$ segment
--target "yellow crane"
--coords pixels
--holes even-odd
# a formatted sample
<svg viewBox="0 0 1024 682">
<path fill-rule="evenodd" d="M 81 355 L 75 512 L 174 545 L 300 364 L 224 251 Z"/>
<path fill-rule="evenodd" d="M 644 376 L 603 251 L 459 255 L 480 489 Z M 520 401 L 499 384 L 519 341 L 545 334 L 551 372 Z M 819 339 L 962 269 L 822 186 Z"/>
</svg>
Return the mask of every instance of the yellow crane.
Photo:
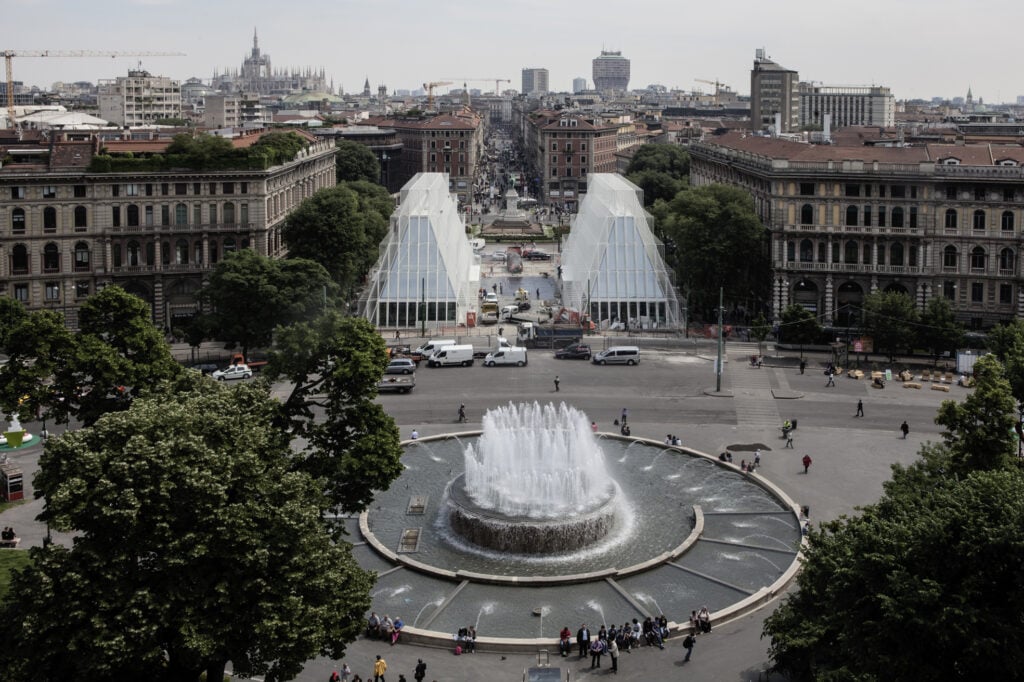
<svg viewBox="0 0 1024 682">
<path fill-rule="evenodd" d="M 450 81 L 436 81 L 422 84 L 428 94 L 427 103 L 427 110 L 431 112 L 434 108 L 434 90 L 435 88 L 454 84 Z"/>
<path fill-rule="evenodd" d="M 512 81 L 508 79 L 498 78 L 464 78 L 452 77 L 451 80 L 465 82 L 494 82 L 495 86 L 494 95 L 500 95 L 500 83 L 511 83 Z"/>
<path fill-rule="evenodd" d="M 718 104 L 719 95 L 721 90 L 731 90 L 725 83 L 715 79 L 714 81 L 705 79 L 695 78 L 694 81 L 714 85 L 715 87 L 714 95 L 716 104 Z"/>
<path fill-rule="evenodd" d="M 185 53 L 177 52 L 135 51 L 130 52 L 77 50 L 73 51 L 63 50 L 1 50 L 5 60 L 7 96 L 8 121 L 11 128 L 16 126 L 14 104 L 13 69 L 12 61 L 14 57 L 22 58 L 27 57 L 53 57 L 58 58 L 109 57 L 113 58 L 120 57 L 171 56 L 185 56 Z"/>
</svg>

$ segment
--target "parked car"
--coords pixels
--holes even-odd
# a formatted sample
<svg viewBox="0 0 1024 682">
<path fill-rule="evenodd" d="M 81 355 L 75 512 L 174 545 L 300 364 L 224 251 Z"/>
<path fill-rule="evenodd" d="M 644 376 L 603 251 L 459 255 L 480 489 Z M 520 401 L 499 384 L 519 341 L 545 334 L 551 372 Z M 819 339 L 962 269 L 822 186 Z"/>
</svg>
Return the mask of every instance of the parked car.
<svg viewBox="0 0 1024 682">
<path fill-rule="evenodd" d="M 575 343 L 556 351 L 554 355 L 555 359 L 579 359 L 590 360 L 592 356 L 592 351 L 590 345 Z"/>
<path fill-rule="evenodd" d="M 496 262 L 505 262 L 507 258 L 506 252 L 502 251 L 498 251 L 490 254 L 490 260 Z"/>
<path fill-rule="evenodd" d="M 390 361 L 385 371 L 386 374 L 410 374 L 414 372 L 416 368 L 416 364 L 411 358 L 395 358 Z"/>
<path fill-rule="evenodd" d="M 593 356 L 592 363 L 603 365 L 610 364 L 618 364 L 635 365 L 640 362 L 640 351 L 638 347 L 634 346 L 621 346 L 610 348 L 600 352 Z"/>
<path fill-rule="evenodd" d="M 498 303 L 498 297 L 496 293 L 492 292 L 485 293 L 484 303 Z"/>
<path fill-rule="evenodd" d="M 252 377 L 253 372 L 248 365 L 242 364 L 236 364 L 221 370 L 214 371 L 211 375 L 214 379 L 220 381 L 238 379 L 248 379 Z"/>
<path fill-rule="evenodd" d="M 524 258 L 528 260 L 548 261 L 552 260 L 552 255 L 543 250 L 535 249 L 528 251 L 524 254 Z"/>
<path fill-rule="evenodd" d="M 219 366 L 214 363 L 199 363 L 191 366 L 192 369 L 200 371 L 202 374 L 207 375 L 212 373 L 218 370 Z"/>
</svg>

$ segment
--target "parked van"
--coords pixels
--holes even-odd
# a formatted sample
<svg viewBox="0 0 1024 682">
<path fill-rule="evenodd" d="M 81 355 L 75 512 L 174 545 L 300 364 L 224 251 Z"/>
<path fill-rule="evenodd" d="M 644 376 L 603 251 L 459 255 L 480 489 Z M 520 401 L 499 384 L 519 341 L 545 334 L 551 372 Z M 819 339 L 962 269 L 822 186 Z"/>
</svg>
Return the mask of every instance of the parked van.
<svg viewBox="0 0 1024 682">
<path fill-rule="evenodd" d="M 448 345 L 441 347 L 428 358 L 428 367 L 434 367 L 458 365 L 469 367 L 474 363 L 474 346 L 465 344 L 463 345 Z"/>
<path fill-rule="evenodd" d="M 594 355 L 592 359 L 593 363 L 602 365 L 611 364 L 621 364 L 634 365 L 640 363 L 640 351 L 638 347 L 634 346 L 618 346 L 611 347 Z"/>
<path fill-rule="evenodd" d="M 484 360 L 484 366 L 491 367 L 499 365 L 513 365 L 521 367 L 527 365 L 527 349 L 524 347 L 506 347 L 489 353 Z"/>
<path fill-rule="evenodd" d="M 455 339 L 435 339 L 433 340 L 428 340 L 422 345 L 411 353 L 414 359 L 422 360 L 427 359 L 435 352 L 444 346 L 457 344 Z"/>
</svg>

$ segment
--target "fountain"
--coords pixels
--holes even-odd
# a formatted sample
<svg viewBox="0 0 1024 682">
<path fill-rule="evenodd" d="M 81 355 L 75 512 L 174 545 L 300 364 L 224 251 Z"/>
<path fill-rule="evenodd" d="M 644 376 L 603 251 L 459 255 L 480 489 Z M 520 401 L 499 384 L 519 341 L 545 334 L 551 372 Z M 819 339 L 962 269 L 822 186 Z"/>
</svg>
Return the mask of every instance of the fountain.
<svg viewBox="0 0 1024 682">
<path fill-rule="evenodd" d="M 455 532 L 477 545 L 497 550 L 529 554 L 547 554 L 571 551 L 604 538 L 614 523 L 619 501 L 618 486 L 608 475 L 601 450 L 584 413 L 563 403 L 559 406 L 532 403 L 502 407 L 486 412 L 483 421 L 483 434 L 478 443 L 465 446 L 465 473 L 450 482 L 446 492 L 450 523 Z"/>
</svg>

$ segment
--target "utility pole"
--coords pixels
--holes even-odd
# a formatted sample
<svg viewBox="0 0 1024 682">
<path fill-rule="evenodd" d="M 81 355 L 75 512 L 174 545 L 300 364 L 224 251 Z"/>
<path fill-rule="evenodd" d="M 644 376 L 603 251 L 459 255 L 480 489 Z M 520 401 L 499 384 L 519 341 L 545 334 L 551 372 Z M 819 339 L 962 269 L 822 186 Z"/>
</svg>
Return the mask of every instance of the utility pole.
<svg viewBox="0 0 1024 682">
<path fill-rule="evenodd" d="M 421 279 L 421 297 L 420 310 L 421 332 L 422 337 L 426 337 L 425 326 L 426 309 L 425 298 L 425 277 Z"/>
<path fill-rule="evenodd" d="M 718 310 L 718 336 L 717 353 L 716 376 L 716 393 L 721 391 L 721 379 L 723 367 L 723 316 L 724 288 L 720 288 L 720 298 Z"/>
</svg>

